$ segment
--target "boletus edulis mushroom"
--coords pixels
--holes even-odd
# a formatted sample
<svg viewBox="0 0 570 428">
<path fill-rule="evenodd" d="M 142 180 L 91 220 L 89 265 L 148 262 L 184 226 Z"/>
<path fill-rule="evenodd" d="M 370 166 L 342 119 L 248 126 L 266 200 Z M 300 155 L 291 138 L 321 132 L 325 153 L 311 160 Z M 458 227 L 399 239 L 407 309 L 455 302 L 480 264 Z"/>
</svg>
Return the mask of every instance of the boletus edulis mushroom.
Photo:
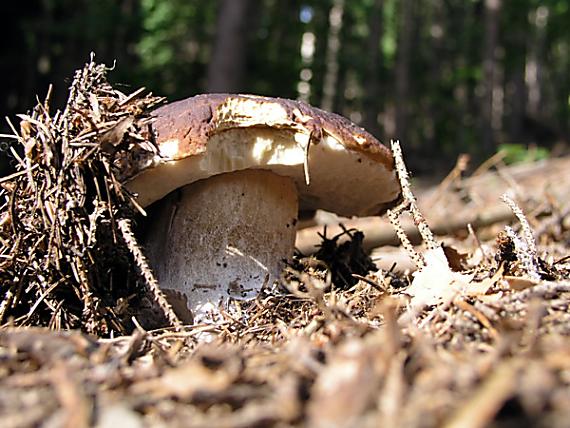
<svg viewBox="0 0 570 428">
<path fill-rule="evenodd" d="M 136 195 L 141 206 L 158 203 L 156 221 L 150 225 L 146 244 L 148 256 L 162 289 L 172 296 L 184 297 L 196 323 L 207 320 L 210 312 L 229 298 L 248 299 L 256 296 L 263 284 L 278 278 L 284 261 L 293 255 L 298 212 L 324 209 L 346 216 L 380 215 L 399 198 L 400 188 L 394 169 L 391 152 L 374 137 L 345 118 L 292 100 L 245 95 L 207 94 L 168 104 L 155 111 L 152 128 L 158 155 L 126 184 Z"/>
</svg>

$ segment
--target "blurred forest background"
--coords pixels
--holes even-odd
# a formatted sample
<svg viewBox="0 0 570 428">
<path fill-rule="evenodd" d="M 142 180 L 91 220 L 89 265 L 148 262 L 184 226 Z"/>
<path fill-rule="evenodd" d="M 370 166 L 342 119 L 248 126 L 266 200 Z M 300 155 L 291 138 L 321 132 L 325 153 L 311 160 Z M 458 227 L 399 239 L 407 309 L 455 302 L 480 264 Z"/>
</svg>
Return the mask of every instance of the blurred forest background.
<svg viewBox="0 0 570 428">
<path fill-rule="evenodd" d="M 387 143 L 393 136 L 402 140 L 411 169 L 418 174 L 449 168 L 459 153 L 468 152 L 480 161 L 505 144 L 522 149 L 537 145 L 553 153 L 564 149 L 570 137 L 570 0 L 218 0 L 31 0 L 3 3 L 3 40 L 0 57 L 3 92 L 0 102 L 1 118 L 30 110 L 37 96 L 44 98 L 49 84 L 54 83 L 53 107 L 63 106 L 73 71 L 87 61 L 91 50 L 96 53 L 96 61 L 117 65 L 110 78 L 129 92 L 141 86 L 173 100 L 204 92 L 241 92 L 300 99 L 349 117 Z"/>
</svg>

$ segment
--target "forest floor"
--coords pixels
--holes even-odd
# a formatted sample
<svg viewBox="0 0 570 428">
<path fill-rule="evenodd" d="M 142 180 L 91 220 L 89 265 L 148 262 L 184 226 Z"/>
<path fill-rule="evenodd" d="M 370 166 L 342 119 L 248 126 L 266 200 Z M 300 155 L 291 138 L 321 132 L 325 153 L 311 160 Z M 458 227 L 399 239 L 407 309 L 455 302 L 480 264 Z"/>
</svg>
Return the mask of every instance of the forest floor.
<svg viewBox="0 0 570 428">
<path fill-rule="evenodd" d="M 569 427 L 570 417 L 570 251 L 569 159 L 556 159 L 506 168 L 498 157 L 468 178 L 460 164 L 440 185 L 417 192 L 418 205 L 430 225 L 428 229 L 409 198 L 406 210 L 416 218 L 384 221 L 377 219 L 346 220 L 345 227 L 329 226 L 326 238 L 314 238 L 320 226 L 299 231 L 297 245 L 307 255 L 319 241 L 322 249 L 315 255 L 331 266 L 333 281 L 313 258 L 299 255 L 279 287 L 265 288 L 253 302 L 234 302 L 218 324 L 150 329 L 136 310 L 137 295 L 146 294 L 160 303 L 161 295 L 145 267 L 130 226 L 134 211 L 114 172 L 117 152 L 150 151 L 145 143 L 146 111 L 158 102 L 156 98 L 122 94 L 105 83 L 105 69 L 92 63 L 76 74 L 67 109 L 50 117 L 48 100 L 23 119 L 16 139 L 25 147 L 16 174 L 1 179 L 0 234 L 0 322 L 0 426 L 5 427 L 127 427 L 160 426 L 239 428 L 256 427 Z M 355 266 L 368 266 L 370 250 L 381 270 L 353 275 Z M 404 241 L 403 249 L 390 246 Z"/>
<path fill-rule="evenodd" d="M 239 306 L 220 325 L 146 331 L 139 327 L 130 335 L 105 339 L 76 332 L 55 332 L 47 329 L 7 327 L 0 331 L 0 416 L 3 427 L 46 426 L 80 427 L 85 426 L 284 427 L 288 426 L 331 427 L 404 426 L 408 427 L 567 426 L 570 419 L 570 284 L 565 256 L 569 254 L 566 213 L 543 188 L 534 187 L 531 222 L 538 248 L 534 267 L 523 266 L 524 250 L 519 245 L 524 231 L 504 233 L 504 226 L 495 224 L 477 230 L 477 235 L 491 237 L 482 242 L 473 235 L 459 233 L 445 236 L 447 260 L 454 270 L 439 266 L 419 269 L 427 275 L 382 271 L 370 274 L 348 289 L 326 289 L 318 276 L 292 281 L 288 292 L 267 291 L 255 301 Z M 416 287 L 437 282 L 454 290 L 451 294 L 438 291 L 427 297 Z M 440 186 L 419 194 L 420 200 L 442 191 Z M 437 197 L 439 201 L 458 197 L 455 191 Z M 429 259 L 429 250 L 419 250 Z M 248 316 L 236 316 L 237 309 Z M 452 212 L 461 212 L 456 204 Z"/>
</svg>

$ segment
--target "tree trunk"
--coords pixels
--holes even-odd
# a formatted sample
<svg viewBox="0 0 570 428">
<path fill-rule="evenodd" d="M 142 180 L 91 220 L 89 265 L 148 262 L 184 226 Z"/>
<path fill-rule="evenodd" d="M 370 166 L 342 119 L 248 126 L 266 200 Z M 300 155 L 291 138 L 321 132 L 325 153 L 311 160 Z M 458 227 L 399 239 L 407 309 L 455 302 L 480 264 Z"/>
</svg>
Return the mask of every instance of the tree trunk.
<svg viewBox="0 0 570 428">
<path fill-rule="evenodd" d="M 343 21 L 344 5 L 344 0 L 334 0 L 333 5 L 329 13 L 329 30 L 325 63 L 326 68 L 323 86 L 323 96 L 321 106 L 322 109 L 331 111 L 333 110 L 335 97 L 337 93 L 337 86 L 339 70 L 338 54 L 340 50 L 341 41 L 340 36 Z"/>
<path fill-rule="evenodd" d="M 398 49 L 396 67 L 396 93 L 395 106 L 396 138 L 406 141 L 407 137 L 407 121 L 409 106 L 410 80 L 409 76 L 410 72 L 411 43 L 413 35 L 413 2 L 410 0 L 402 0 L 400 3 L 400 25 L 398 43 Z"/>
<path fill-rule="evenodd" d="M 442 116 L 447 113 L 441 109 L 439 96 L 442 83 L 442 70 L 449 61 L 444 44 L 445 39 L 449 37 L 445 25 L 444 10 L 444 6 L 440 0 L 433 0 L 423 4 L 424 8 L 421 15 L 416 26 L 427 28 L 429 36 L 429 44 L 421 49 L 428 49 L 429 57 L 432 58 L 428 65 L 429 78 L 425 85 L 424 97 L 421 103 L 420 113 L 425 119 L 425 124 L 421 132 L 424 138 L 418 151 L 424 159 L 432 159 L 437 152 L 438 138 L 436 134 L 437 124 L 442 120 Z M 418 113 L 414 114 L 417 118 Z"/>
<path fill-rule="evenodd" d="M 497 77 L 497 65 L 496 56 L 498 33 L 499 17 L 499 13 L 501 5 L 501 0 L 485 0 L 485 24 L 483 62 L 483 94 L 481 102 L 482 136 L 482 147 L 485 152 L 489 154 L 495 151 L 494 114 L 494 104 L 496 101 L 494 97 L 494 90 Z"/>
<path fill-rule="evenodd" d="M 508 77 L 507 92 L 506 97 L 509 106 L 508 125 L 508 130 L 509 136 L 512 141 L 519 142 L 524 141 L 525 135 L 523 128 L 527 102 L 527 90 L 525 82 L 525 73 L 527 58 L 527 48 L 529 43 L 528 2 L 524 1 L 517 5 L 517 12 L 515 16 L 511 11 L 510 16 L 514 16 L 511 21 L 510 38 L 510 48 L 504 47 L 510 50 L 510 61 L 511 65 Z"/>
<path fill-rule="evenodd" d="M 538 6 L 533 14 L 533 38 L 531 42 L 530 51 L 527 61 L 525 78 L 528 89 L 527 110 L 530 116 L 534 119 L 540 118 L 542 113 L 541 108 L 543 101 L 543 95 L 542 88 L 544 76 L 544 71 L 546 32 L 546 26 L 548 18 L 548 9 L 544 6 Z"/>
<path fill-rule="evenodd" d="M 382 63 L 380 53 L 380 44 L 383 28 L 382 24 L 383 0 L 375 0 L 373 5 L 368 24 L 369 26 L 368 51 L 368 67 L 366 71 L 367 81 L 365 85 L 364 106 L 364 117 L 363 124 L 365 128 L 375 136 L 380 137 L 380 129 L 377 118 L 381 103 L 381 77 Z"/>
<path fill-rule="evenodd" d="M 239 92 L 244 90 L 244 79 L 246 64 L 247 37 L 250 32 L 248 26 L 249 8 L 251 4 L 251 0 L 222 0 L 218 14 L 217 33 L 208 69 L 207 82 L 207 92 Z"/>
</svg>

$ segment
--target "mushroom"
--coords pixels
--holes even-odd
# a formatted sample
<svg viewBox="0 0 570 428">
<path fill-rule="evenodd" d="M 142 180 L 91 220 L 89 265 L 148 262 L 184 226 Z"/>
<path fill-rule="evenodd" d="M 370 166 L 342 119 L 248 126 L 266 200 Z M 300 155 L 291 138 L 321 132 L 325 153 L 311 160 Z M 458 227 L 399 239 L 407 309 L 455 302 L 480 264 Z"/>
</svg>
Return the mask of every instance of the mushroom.
<svg viewBox="0 0 570 428">
<path fill-rule="evenodd" d="M 229 298 L 254 299 L 263 285 L 278 278 L 284 261 L 293 255 L 298 212 L 325 209 L 344 216 L 380 215 L 399 198 L 400 188 L 394 169 L 391 152 L 371 135 L 341 116 L 323 111 L 298 101 L 247 95 L 206 94 L 165 105 L 154 112 L 155 120 L 152 127 L 158 155 L 127 182 L 127 188 L 138 196 L 138 202 L 145 207 L 158 201 L 157 218 L 150 226 L 147 241 L 147 253 L 162 289 L 172 298 L 183 298 L 197 323 L 206 321 L 220 304 Z"/>
</svg>

